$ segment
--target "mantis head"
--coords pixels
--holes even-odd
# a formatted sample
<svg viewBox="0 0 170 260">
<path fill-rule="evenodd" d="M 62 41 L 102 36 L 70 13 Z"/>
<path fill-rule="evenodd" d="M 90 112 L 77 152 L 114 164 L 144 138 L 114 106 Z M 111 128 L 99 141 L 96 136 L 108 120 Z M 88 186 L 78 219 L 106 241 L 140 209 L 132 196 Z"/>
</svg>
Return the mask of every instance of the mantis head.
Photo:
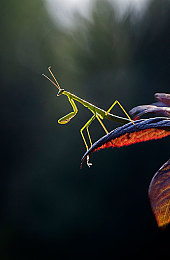
<svg viewBox="0 0 170 260">
<path fill-rule="evenodd" d="M 65 89 L 61 89 L 60 86 L 55 77 L 51 70 L 51 66 L 49 67 L 48 68 L 48 69 L 54 80 L 55 81 L 52 80 L 44 74 L 41 74 L 50 81 L 54 86 L 58 88 L 59 91 L 58 92 L 57 96 L 59 96 L 63 94 L 64 90 Z"/>
<path fill-rule="evenodd" d="M 59 96 L 63 94 L 64 90 L 65 89 L 59 89 L 57 96 Z"/>
</svg>

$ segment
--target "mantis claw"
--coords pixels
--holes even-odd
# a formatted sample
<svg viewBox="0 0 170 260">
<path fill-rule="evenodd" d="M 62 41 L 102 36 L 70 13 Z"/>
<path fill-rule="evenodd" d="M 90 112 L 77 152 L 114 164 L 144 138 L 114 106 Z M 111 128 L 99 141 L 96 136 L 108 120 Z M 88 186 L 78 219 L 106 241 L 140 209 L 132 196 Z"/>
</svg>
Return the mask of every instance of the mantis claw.
<svg viewBox="0 0 170 260">
<path fill-rule="evenodd" d="M 90 168 L 92 165 L 93 164 L 89 162 L 89 158 L 90 160 L 89 154 L 87 157 L 87 166 Z"/>
</svg>

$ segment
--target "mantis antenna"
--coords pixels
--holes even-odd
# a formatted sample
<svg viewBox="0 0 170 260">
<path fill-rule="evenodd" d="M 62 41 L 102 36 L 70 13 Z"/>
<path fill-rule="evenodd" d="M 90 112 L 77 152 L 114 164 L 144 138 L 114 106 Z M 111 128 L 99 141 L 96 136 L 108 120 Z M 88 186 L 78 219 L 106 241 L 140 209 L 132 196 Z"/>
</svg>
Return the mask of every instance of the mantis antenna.
<svg viewBox="0 0 170 260">
<path fill-rule="evenodd" d="M 53 78 L 54 78 L 55 82 L 53 81 L 47 76 L 45 74 L 42 74 L 44 77 L 47 78 L 52 84 L 55 85 L 59 90 L 61 90 L 60 86 L 57 80 L 56 80 L 56 78 L 55 78 L 54 74 L 52 73 L 52 71 L 51 71 L 51 66 L 48 67 L 48 69 Z M 55 82 L 57 82 L 55 83 Z"/>
</svg>

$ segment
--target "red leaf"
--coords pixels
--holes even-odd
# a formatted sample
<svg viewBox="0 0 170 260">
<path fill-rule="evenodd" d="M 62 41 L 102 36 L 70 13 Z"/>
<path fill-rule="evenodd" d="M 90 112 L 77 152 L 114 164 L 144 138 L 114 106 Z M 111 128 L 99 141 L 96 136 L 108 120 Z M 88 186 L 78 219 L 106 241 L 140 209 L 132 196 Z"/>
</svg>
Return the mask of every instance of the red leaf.
<svg viewBox="0 0 170 260">
<path fill-rule="evenodd" d="M 149 141 L 150 140 L 159 139 L 167 136 L 170 135 L 170 119 L 166 118 L 156 117 L 157 118 L 144 119 L 135 121 L 135 125 L 131 123 L 122 126 L 115 129 L 108 134 L 101 138 L 96 142 L 93 145 L 84 155 L 82 159 L 81 165 L 86 157 L 90 154 L 101 149 L 103 149 L 111 147 L 120 147 L 129 145 L 141 142 Z"/>
</svg>

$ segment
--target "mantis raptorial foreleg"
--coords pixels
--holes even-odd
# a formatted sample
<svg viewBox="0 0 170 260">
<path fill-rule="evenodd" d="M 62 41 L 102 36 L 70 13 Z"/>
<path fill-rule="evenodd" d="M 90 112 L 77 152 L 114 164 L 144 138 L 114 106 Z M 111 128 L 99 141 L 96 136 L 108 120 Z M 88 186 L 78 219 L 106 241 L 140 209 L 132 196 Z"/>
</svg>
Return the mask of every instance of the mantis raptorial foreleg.
<svg viewBox="0 0 170 260">
<path fill-rule="evenodd" d="M 58 120 L 58 123 L 62 124 L 66 124 L 67 123 L 77 114 L 78 110 L 73 100 L 73 98 L 72 100 L 69 96 L 68 98 L 70 103 L 73 109 L 73 112 L 70 113 L 66 115 Z"/>
<path fill-rule="evenodd" d="M 112 109 L 116 104 L 118 104 L 125 114 L 130 121 L 135 125 L 135 124 L 128 114 L 118 100 L 114 101 L 114 102 L 111 106 L 107 111 L 105 115 L 107 115 Z"/>
</svg>

